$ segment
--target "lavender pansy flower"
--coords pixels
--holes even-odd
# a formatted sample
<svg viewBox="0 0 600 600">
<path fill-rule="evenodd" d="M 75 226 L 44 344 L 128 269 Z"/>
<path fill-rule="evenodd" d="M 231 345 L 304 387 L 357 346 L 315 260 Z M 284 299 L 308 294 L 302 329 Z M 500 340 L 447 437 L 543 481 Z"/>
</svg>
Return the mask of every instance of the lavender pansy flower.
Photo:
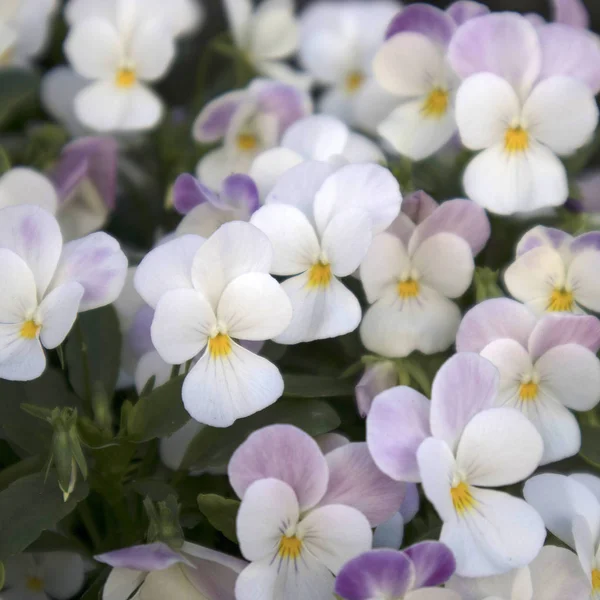
<svg viewBox="0 0 600 600">
<path fill-rule="evenodd" d="M 435 507 L 443 522 L 440 540 L 452 550 L 456 558 L 458 574 L 469 577 L 480 577 L 503 573 L 528 564 L 539 552 L 545 537 L 544 525 L 538 514 L 522 500 L 490 488 L 512 484 L 525 479 L 537 468 L 543 452 L 543 442 L 535 428 L 519 411 L 509 408 L 494 408 L 499 388 L 499 373 L 492 363 L 474 353 L 459 353 L 447 361 L 438 372 L 433 382 L 431 402 L 412 388 L 401 386 L 385 391 L 375 398 L 367 419 L 367 443 L 374 461 L 383 472 L 399 481 L 422 482 L 425 494 Z"/>
<path fill-rule="evenodd" d="M 96 556 L 96 560 L 106 563 L 113 568 L 104 587 L 102 600 L 122 600 L 129 597 L 135 591 L 134 599 L 161 600 L 167 597 L 195 600 L 235 600 L 234 589 L 236 578 L 246 565 L 244 561 L 189 542 L 184 543 L 179 553 L 162 543 L 130 547 Z"/>
<path fill-rule="evenodd" d="M 421 542 L 402 551 L 384 550 L 372 550 L 353 559 L 344 566 L 336 578 L 335 592 L 341 600 L 371 600 L 375 598 L 392 598 L 396 600 L 460 600 L 460 595 L 450 590 L 432 589 L 447 582 L 454 572 L 456 564 L 451 551 L 443 544 L 436 542 Z"/>
<path fill-rule="evenodd" d="M 343 444 L 324 456 L 315 440 L 301 430 L 289 425 L 273 425 L 254 432 L 235 452 L 229 463 L 229 474 L 231 485 L 242 500 L 237 522 L 237 530 L 242 553 L 252 564 L 241 573 L 236 586 L 237 600 L 255 598 L 258 589 L 265 600 L 277 600 L 281 596 L 291 600 L 304 600 L 309 592 L 315 600 L 329 600 L 333 594 L 334 578 L 344 563 L 371 547 L 372 536 L 370 527 L 385 521 L 400 507 L 404 494 L 404 484 L 392 481 L 375 466 L 364 443 Z"/>
<path fill-rule="evenodd" d="M 173 193 L 174 205 L 176 209 L 184 218 L 177 229 L 177 235 L 194 234 L 208 238 L 223 224 L 230 221 L 249 221 L 250 217 L 259 208 L 259 200 L 258 191 L 255 183 L 249 176 L 241 174 L 230 175 L 223 181 L 220 193 L 215 193 L 189 174 L 183 174 L 178 177 L 175 183 Z"/>
<path fill-rule="evenodd" d="M 223 180 L 232 173 L 247 173 L 255 157 L 261 152 L 278 145 L 284 131 L 293 123 L 311 113 L 311 101 L 307 94 L 291 86 L 276 82 L 257 78 L 245 89 L 227 93 L 217 98 L 204 107 L 194 123 L 193 134 L 196 141 L 203 143 L 223 142 L 222 146 L 210 152 L 201 159 L 197 167 L 197 175 L 204 185 L 212 189 L 220 189 Z"/>
<path fill-rule="evenodd" d="M 532 309 L 537 315 L 546 312 L 569 312 L 580 314 L 590 311 L 596 312 L 600 311 L 600 287 L 597 274 L 600 268 L 600 232 L 586 233 L 575 238 L 559 230 L 541 226 L 537 226 L 524 235 L 517 246 L 516 259 L 507 269 L 504 275 L 505 284 L 512 296 Z"/>
<path fill-rule="evenodd" d="M 457 334 L 457 352 L 477 352 L 492 362 L 500 372 L 500 391 L 495 404 L 518 409 L 534 424 L 544 440 L 543 464 L 557 461 L 576 454 L 581 447 L 581 435 L 578 422 L 568 409 L 588 412 L 600 402 L 600 362 L 595 355 L 600 348 L 600 321 L 594 316 L 549 314 L 538 319 L 530 309 L 515 301 L 503 298 L 488 300 L 474 307 L 465 315 Z"/>
<path fill-rule="evenodd" d="M 460 310 L 450 299 L 460 297 L 470 285 L 474 269 L 474 257 L 484 246 L 490 234 L 489 222 L 483 210 L 474 203 L 464 200 L 454 200 L 443 203 L 438 209 L 430 197 L 420 192 L 410 199 L 400 215 L 387 231 L 375 237 L 360 268 L 360 276 L 370 306 L 363 319 L 360 329 L 361 339 L 368 350 L 387 357 L 404 357 L 416 350 L 429 354 L 445 350 L 452 344 L 460 321 Z M 417 225 L 409 218 L 409 214 L 421 222 Z"/>
</svg>

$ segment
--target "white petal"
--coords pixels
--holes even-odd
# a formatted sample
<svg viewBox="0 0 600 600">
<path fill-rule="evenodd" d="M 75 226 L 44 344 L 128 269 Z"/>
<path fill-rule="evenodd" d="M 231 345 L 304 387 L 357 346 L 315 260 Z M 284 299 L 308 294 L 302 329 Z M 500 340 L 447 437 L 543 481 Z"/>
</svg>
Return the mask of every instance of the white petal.
<svg viewBox="0 0 600 600">
<path fill-rule="evenodd" d="M 457 93 L 456 102 L 456 120 L 463 145 L 472 150 L 481 150 L 503 141 L 507 126 L 515 117 L 519 116 L 520 109 L 519 100 L 512 86 L 504 79 L 491 73 L 479 73 L 468 78 L 462 83 Z"/>
<path fill-rule="evenodd" d="M 333 504 L 312 510 L 300 523 L 298 527 L 298 535 L 302 537 L 308 551 L 319 561 L 335 574 L 339 571 L 346 562 L 371 548 L 372 540 L 371 528 L 367 519 L 361 512 L 349 506 Z"/>
<path fill-rule="evenodd" d="M 495 145 L 482 152 L 470 162 L 464 174 L 463 183 L 468 197 L 490 211 L 498 214 L 507 215 L 517 212 L 528 212 L 541 208 L 563 204 L 568 196 L 568 187 L 565 167 L 552 151 L 531 139 L 530 146 L 526 152 L 506 153 L 503 142 Z"/>
<path fill-rule="evenodd" d="M 136 270 L 134 281 L 136 290 L 149 305 L 155 308 L 162 295 L 168 291 L 183 288 L 191 289 L 193 286 L 191 278 L 192 265 L 195 255 L 205 240 L 199 236 L 187 235 L 167 242 L 150 251 L 144 258 Z"/>
<path fill-rule="evenodd" d="M 413 264 L 418 270 L 423 283 L 435 289 L 448 298 L 456 298 L 465 293 L 471 283 L 474 270 L 474 264 L 471 250 L 469 245 L 462 237 L 449 233 L 440 233 L 426 239 L 415 251 L 413 257 Z"/>
<path fill-rule="evenodd" d="M 298 31 L 292 5 L 276 0 L 267 0 L 258 7 L 250 21 L 250 28 L 249 51 L 252 57 L 257 60 L 285 58 L 294 53 L 298 44 Z"/>
<path fill-rule="evenodd" d="M 344 277 L 350 275 L 358 269 L 369 248 L 372 239 L 369 213 L 361 209 L 348 208 L 340 211 L 330 220 L 322 236 L 322 249 L 331 265 L 332 272 L 338 277 Z"/>
<path fill-rule="evenodd" d="M 311 224 L 302 211 L 293 206 L 274 203 L 263 207 L 253 214 L 250 222 L 266 234 L 273 247 L 273 261 L 270 271 L 276 275 L 295 275 L 308 269 L 318 261 L 320 250 L 319 243 L 315 232 Z"/>
<path fill-rule="evenodd" d="M 104 586 L 102 600 L 120 600 L 123 598 L 127 598 L 136 590 L 146 577 L 146 573 L 128 569 L 112 569 Z"/>
<path fill-rule="evenodd" d="M 136 28 L 130 41 L 130 51 L 132 59 L 135 63 L 136 75 L 141 79 L 147 81 L 153 81 L 161 78 L 169 67 L 175 56 L 175 42 L 171 36 L 164 34 L 164 23 L 161 19 L 155 18 L 141 21 Z"/>
<path fill-rule="evenodd" d="M 208 338 L 216 324 L 216 317 L 211 306 L 205 298 L 195 290 L 182 289 L 170 291 L 163 295 L 157 305 L 151 329 L 153 343 L 163 360 L 171 364 L 181 364 L 195 357 L 206 344 Z"/>
<path fill-rule="evenodd" d="M 45 348 L 51 349 L 55 348 L 63 342 L 75 322 L 85 290 L 82 285 L 76 282 L 62 284 L 51 291 L 44 299 L 40 305 L 38 314 L 42 327 L 40 331 L 40 339 Z"/>
<path fill-rule="evenodd" d="M 218 320 L 226 325 L 229 334 L 236 338 L 246 340 L 266 340 L 274 337 L 286 329 L 292 318 L 292 306 L 286 294 L 278 282 L 268 274 L 260 273 L 248 273 L 233 280 L 224 290 L 217 309 Z"/>
<path fill-rule="evenodd" d="M 350 132 L 347 126 L 337 119 L 324 115 L 315 115 L 297 121 L 288 128 L 282 137 L 281 145 L 293 151 L 307 159 L 326 161 L 334 156 L 342 154 L 349 139 Z"/>
<path fill-rule="evenodd" d="M 260 198 L 264 200 L 274 187 L 279 178 L 290 169 L 303 162 L 304 158 L 292 150 L 282 147 L 277 147 L 263 152 L 256 157 L 253 162 L 248 173 L 256 184 L 259 191 Z"/>
<path fill-rule="evenodd" d="M 236 221 L 225 224 L 207 240 L 196 254 L 192 266 L 192 280 L 195 288 L 202 292 L 215 308 L 226 286 L 235 278 L 245 273 L 256 272 L 268 273 L 272 262 L 273 250 L 267 236 L 256 227 L 248 223 Z"/>
<path fill-rule="evenodd" d="M 512 408 L 492 408 L 477 414 L 466 426 L 459 442 L 456 457 L 458 468 L 462 471 L 470 484 L 488 487 L 509 485 L 522 480 L 532 474 L 539 464 L 543 451 L 543 442 L 538 432 L 524 415 Z"/>
<path fill-rule="evenodd" d="M 32 314 L 37 305 L 36 285 L 33 274 L 23 259 L 10 250 L 0 249 L 0 281 L 2 281 L 2 288 L 0 292 L 0 321 L 3 325 L 14 324 L 20 324 Z M 0 351 L 4 345 L 0 340 Z"/>
<path fill-rule="evenodd" d="M 253 8 L 251 0 L 225 0 L 223 4 L 229 25 L 236 44 L 243 48 L 247 40 L 247 34 L 249 23 Z"/>
<path fill-rule="evenodd" d="M 30 381 L 40 376 L 44 371 L 46 364 L 45 354 L 38 339 L 27 339 L 19 336 L 20 326 L 6 326 L 0 325 L 0 379 L 6 379 L 10 381 Z M 11 341 L 9 350 L 6 346 L 7 339 Z M 12 329 L 12 334 L 8 330 Z"/>
<path fill-rule="evenodd" d="M 155 379 L 155 387 L 158 387 L 169 381 L 172 369 L 172 365 L 165 362 L 157 351 L 149 351 L 140 358 L 136 367 L 134 375 L 136 391 L 140 394 L 153 376 Z"/>
<path fill-rule="evenodd" d="M 43 175 L 29 168 L 19 167 L 10 170 L 0 178 L 0 208 L 13 205 L 26 204 L 33 204 L 39 206 L 44 209 L 53 214 L 57 211 L 58 197 L 55 189 L 50 180 Z"/>
<path fill-rule="evenodd" d="M 579 561 L 587 580 L 591 583 L 592 571 L 594 567 L 596 546 L 587 521 L 582 515 L 577 514 L 573 517 L 572 526 L 572 533 L 575 544 L 574 545 Z"/>
<path fill-rule="evenodd" d="M 575 480 L 584 485 L 595 495 L 600 503 L 600 478 L 594 475 L 586 473 L 575 473 L 569 476 Z"/>
<path fill-rule="evenodd" d="M 243 418 L 261 410 L 272 404 L 282 395 L 284 386 L 282 377 L 277 367 L 267 360 L 232 342 L 230 354 L 224 357 L 213 359 L 207 351 L 189 373 L 184 382 L 182 396 L 185 407 L 192 417 L 201 423 L 217 427 L 227 427 L 239 418 Z"/>
<path fill-rule="evenodd" d="M 575 256 L 568 270 L 568 281 L 574 291 L 575 298 L 576 302 L 597 313 L 600 309 L 600 288 L 597 275 L 600 262 L 600 253 L 596 250 L 585 250 Z"/>
<path fill-rule="evenodd" d="M 253 483 L 245 492 L 237 517 L 237 533 L 242 554 L 247 560 L 252 561 L 275 557 L 283 534 L 289 527 L 295 527 L 299 518 L 299 507 L 295 493 L 289 485 L 276 479 L 263 479 Z"/>
<path fill-rule="evenodd" d="M 384 154 L 378 145 L 365 136 L 351 132 L 348 142 L 345 147 L 343 153 L 343 157 L 351 163 L 360 163 L 369 162 L 373 163 L 386 164 L 386 160 Z"/>
<path fill-rule="evenodd" d="M 292 320 L 288 328 L 274 340 L 278 343 L 285 344 L 292 344 L 340 336 L 355 330 L 359 325 L 361 317 L 361 310 L 359 302 L 352 292 L 333 275 L 328 285 L 314 288 L 309 285 L 309 271 L 285 281 L 281 285 L 292 302 L 293 315 Z"/>
<path fill-rule="evenodd" d="M 529 132 L 540 142 L 546 145 L 559 155 L 566 155 L 571 154 L 590 140 L 598 122 L 598 109 L 593 94 L 585 84 L 572 78 L 557 76 L 545 80 L 538 84 L 531 93 L 523 108 L 523 119 L 531 124 Z"/>
<path fill-rule="evenodd" d="M 248 220 L 242 217 L 232 210 L 221 210 L 208 202 L 206 202 L 193 208 L 183 219 L 177 228 L 177 235 L 197 235 L 206 238 L 210 237 L 221 225 L 234 220 Z"/>
<path fill-rule="evenodd" d="M 85 578 L 84 562 L 81 556 L 73 552 L 59 552 L 44 553 L 40 555 L 40 561 L 43 572 L 44 590 L 58 600 L 67 600 L 71 598 L 80 591 L 84 584 Z"/>
</svg>

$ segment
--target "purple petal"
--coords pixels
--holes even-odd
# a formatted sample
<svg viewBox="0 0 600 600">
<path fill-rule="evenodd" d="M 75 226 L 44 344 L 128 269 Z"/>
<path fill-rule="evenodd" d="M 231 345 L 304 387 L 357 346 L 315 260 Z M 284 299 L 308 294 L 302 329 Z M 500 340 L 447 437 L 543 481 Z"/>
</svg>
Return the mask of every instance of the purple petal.
<svg viewBox="0 0 600 600">
<path fill-rule="evenodd" d="M 402 598 L 412 589 L 415 572 L 412 562 L 403 552 L 382 549 L 367 552 L 349 561 L 338 574 L 335 585 L 335 593 L 344 600 L 370 600 L 374 598 Z"/>
<path fill-rule="evenodd" d="M 580 201 L 584 212 L 600 212 L 600 170 L 594 170 L 584 173 L 577 181 L 577 185 L 579 189 L 581 197 Z"/>
<path fill-rule="evenodd" d="M 404 551 L 412 561 L 415 568 L 415 580 L 413 588 L 432 587 L 436 587 L 447 582 L 454 573 L 456 568 L 456 564 L 454 556 L 448 547 L 441 543 L 433 541 L 428 541 L 416 544 L 408 548 Z"/>
<path fill-rule="evenodd" d="M 543 16 L 537 13 L 527 13 L 523 15 L 534 27 L 538 28 L 546 25 L 547 23 Z"/>
<path fill-rule="evenodd" d="M 176 179 L 173 189 L 173 198 L 175 209 L 182 215 L 188 214 L 192 209 L 201 204 L 208 202 L 212 204 L 219 204 L 218 195 L 203 184 L 190 174 L 182 174 Z"/>
<path fill-rule="evenodd" d="M 224 180 L 221 191 L 222 201 L 228 205 L 235 208 L 243 208 L 248 210 L 249 216 L 259 208 L 259 195 L 257 187 L 252 178 L 244 174 L 233 174 Z"/>
<path fill-rule="evenodd" d="M 450 358 L 440 369 L 433 380 L 430 421 L 432 434 L 435 438 L 445 441 L 451 449 L 455 449 L 466 425 L 477 413 L 493 407 L 497 393 L 499 381 L 499 373 L 495 366 L 489 361 L 474 353 L 459 353 Z"/>
<path fill-rule="evenodd" d="M 572 253 L 576 254 L 585 251 L 585 250 L 600 251 L 600 232 L 594 231 L 579 236 L 572 241 L 569 247 Z"/>
<path fill-rule="evenodd" d="M 476 17 L 486 15 L 490 13 L 490 9 L 482 3 L 469 0 L 460 0 L 452 3 L 446 10 L 447 14 L 454 20 L 457 25 L 461 25 L 465 22 Z"/>
<path fill-rule="evenodd" d="M 98 561 L 109 565 L 114 568 L 124 568 L 147 572 L 166 569 L 177 563 L 188 563 L 188 561 L 180 554 L 170 549 L 166 544 L 160 543 L 153 544 L 134 546 L 95 556 L 94 558 Z"/>
<path fill-rule="evenodd" d="M 317 504 L 325 494 L 329 475 L 327 462 L 318 445 L 308 434 L 291 425 L 273 425 L 261 429 L 251 434 L 248 438 L 236 451 L 229 462 L 228 471 L 230 482 L 238 497 L 243 498 L 245 492 L 250 485 L 259 479 L 272 478 L 278 479 L 290 485 L 295 492 L 301 509 L 305 510 Z"/>
<path fill-rule="evenodd" d="M 456 347 L 458 352 L 475 352 L 479 353 L 490 343 L 499 339 L 513 339 L 526 348 L 528 343 L 529 337 L 537 322 L 537 318 L 529 309 L 519 302 L 505 298 L 495 298 L 483 302 L 475 306 L 465 314 L 458 330 L 456 340 Z"/>
<path fill-rule="evenodd" d="M 433 198 L 423 191 L 417 191 L 406 196 L 403 200 L 401 209 L 403 213 L 407 215 L 415 225 L 418 225 L 435 212 L 439 207 L 439 205 Z"/>
<path fill-rule="evenodd" d="M 319 505 L 341 504 L 354 507 L 366 516 L 373 528 L 386 521 L 399 511 L 405 495 L 405 484 L 393 480 L 379 470 L 370 455 L 367 444 L 363 442 L 347 444 L 327 454 L 326 458 L 329 469 L 329 482 L 327 490 Z"/>
<path fill-rule="evenodd" d="M 141 358 L 144 354 L 155 349 L 151 339 L 151 326 L 154 316 L 154 309 L 147 305 L 145 305 L 138 310 L 133 320 L 133 322 L 127 334 L 128 345 L 135 354 L 137 358 Z"/>
<path fill-rule="evenodd" d="M 542 317 L 532 332 L 529 342 L 529 351 L 533 361 L 535 361 L 549 350 L 554 347 L 566 344 L 579 344 L 596 354 L 600 348 L 600 322 L 596 317 L 587 315 L 551 314 L 547 314 Z"/>
<path fill-rule="evenodd" d="M 470 200 L 451 200 L 444 203 L 420 224 L 416 229 L 411 239 L 409 250 L 415 249 L 428 238 L 439 233 L 445 232 L 454 234 L 464 239 L 470 246 L 474 256 L 478 254 L 486 244 L 491 232 L 489 220 L 484 209 Z"/>
<path fill-rule="evenodd" d="M 372 457 L 378 467 L 387 475 L 398 481 L 419 482 L 420 478 L 416 457 L 417 449 L 424 439 L 431 435 L 429 424 L 430 402 L 424 396 L 413 389 L 405 386 L 398 386 L 383 392 L 376 397 L 367 418 L 367 444 Z"/>
<path fill-rule="evenodd" d="M 583 29 L 576 29 L 567 25 L 555 23 L 540 28 L 538 32 L 543 56 L 540 80 L 559 75 L 570 77 L 578 80 L 585 84 L 595 96 L 600 90 L 600 46 L 595 34 Z"/>
<path fill-rule="evenodd" d="M 540 45 L 536 29 L 523 17 L 515 13 L 495 13 L 470 20 L 458 28 L 449 45 L 448 56 L 451 65 L 457 73 L 463 79 L 477 73 L 490 72 L 508 80 L 522 96 L 526 95 L 538 77 L 542 59 Z"/>
<path fill-rule="evenodd" d="M 419 510 L 420 504 L 420 499 L 418 487 L 415 483 L 406 483 L 406 491 L 404 499 L 400 508 L 400 512 L 406 524 L 409 522 L 415 517 Z"/>
<path fill-rule="evenodd" d="M 213 100 L 205 106 L 198 116 L 193 126 L 193 134 L 195 139 L 200 142 L 207 143 L 214 142 L 224 137 L 226 133 L 233 116 L 243 102 L 247 97 L 247 92 L 244 90 L 238 90 L 223 95 Z"/>
<path fill-rule="evenodd" d="M 583 0 L 552 0 L 554 21 L 577 28 L 588 29 L 590 24 L 589 14 Z"/>
<path fill-rule="evenodd" d="M 424 35 L 433 41 L 438 43 L 445 47 L 449 44 L 456 28 L 454 20 L 442 10 L 427 4 L 418 3 L 406 7 L 392 20 L 386 32 L 385 38 L 386 40 L 399 33 L 408 32 L 416 32 Z"/>
<path fill-rule="evenodd" d="M 541 226 L 537 226 L 532 229 L 523 235 L 518 244 L 516 250 L 516 256 L 518 257 L 531 250 L 540 246 L 549 246 L 558 249 L 565 244 L 570 243 L 573 238 L 569 234 L 557 229 Z"/>
<path fill-rule="evenodd" d="M 116 201 L 116 191 L 118 152 L 118 143 L 111 137 L 85 137 L 77 140 L 65 146 L 62 152 L 58 163 L 52 173 L 51 177 L 57 189 L 60 198 L 63 203 L 76 191 L 77 187 L 86 180 L 92 183 L 108 209 L 114 209 Z"/>
<path fill-rule="evenodd" d="M 374 398 L 380 393 L 398 384 L 398 377 L 394 363 L 387 361 L 383 361 L 367 368 L 358 383 L 355 389 L 355 393 L 357 405 L 360 415 L 364 418 L 367 416 Z"/>
<path fill-rule="evenodd" d="M 279 125 L 278 131 L 280 135 L 294 122 L 310 114 L 310 101 L 306 93 L 292 86 L 281 83 L 260 80 L 255 82 L 250 86 L 250 91 L 257 91 L 257 98 L 260 111 L 277 117 Z"/>
</svg>

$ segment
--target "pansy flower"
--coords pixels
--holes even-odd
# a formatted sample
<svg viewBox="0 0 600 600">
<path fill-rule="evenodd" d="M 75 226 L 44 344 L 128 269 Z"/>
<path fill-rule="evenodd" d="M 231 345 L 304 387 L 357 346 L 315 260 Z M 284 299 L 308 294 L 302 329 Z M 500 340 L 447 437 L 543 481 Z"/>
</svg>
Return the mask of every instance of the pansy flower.
<svg viewBox="0 0 600 600">
<path fill-rule="evenodd" d="M 459 353 L 445 363 L 434 378 L 431 401 L 412 388 L 401 386 L 383 392 L 375 398 L 367 419 L 367 442 L 374 461 L 383 472 L 399 481 L 422 482 L 425 494 L 435 507 L 443 522 L 440 538 L 452 551 L 456 559 L 458 575 L 470 577 L 480 577 L 503 573 L 531 562 L 543 545 L 545 534 L 543 523 L 536 511 L 519 498 L 489 488 L 514 484 L 526 478 L 537 468 L 543 453 L 542 438 L 532 424 L 519 411 L 509 408 L 494 408 L 499 386 L 499 373 L 489 361 L 473 353 Z"/>
</svg>

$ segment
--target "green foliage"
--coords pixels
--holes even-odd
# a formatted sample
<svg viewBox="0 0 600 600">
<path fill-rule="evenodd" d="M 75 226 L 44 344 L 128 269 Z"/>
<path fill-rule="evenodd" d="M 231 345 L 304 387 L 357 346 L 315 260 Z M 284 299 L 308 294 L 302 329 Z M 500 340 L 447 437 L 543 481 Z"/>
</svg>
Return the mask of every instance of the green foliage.
<svg viewBox="0 0 600 600">
<path fill-rule="evenodd" d="M 36 107 L 39 94 L 39 77 L 34 71 L 17 68 L 3 68 L 0 72 L 0 130 L 4 129 L 13 124 L 18 119 L 30 114 Z"/>
<path fill-rule="evenodd" d="M 223 534 L 226 538 L 237 544 L 236 525 L 236 519 L 240 504 L 239 501 L 222 497 L 216 494 L 200 494 L 197 499 L 199 508 L 202 513 L 208 520 L 212 526 Z"/>
<path fill-rule="evenodd" d="M 284 396 L 288 397 L 305 398 L 329 398 L 345 396 L 352 396 L 354 393 L 354 387 L 352 383 L 343 379 L 323 376 L 305 375 L 284 375 Z"/>
</svg>

